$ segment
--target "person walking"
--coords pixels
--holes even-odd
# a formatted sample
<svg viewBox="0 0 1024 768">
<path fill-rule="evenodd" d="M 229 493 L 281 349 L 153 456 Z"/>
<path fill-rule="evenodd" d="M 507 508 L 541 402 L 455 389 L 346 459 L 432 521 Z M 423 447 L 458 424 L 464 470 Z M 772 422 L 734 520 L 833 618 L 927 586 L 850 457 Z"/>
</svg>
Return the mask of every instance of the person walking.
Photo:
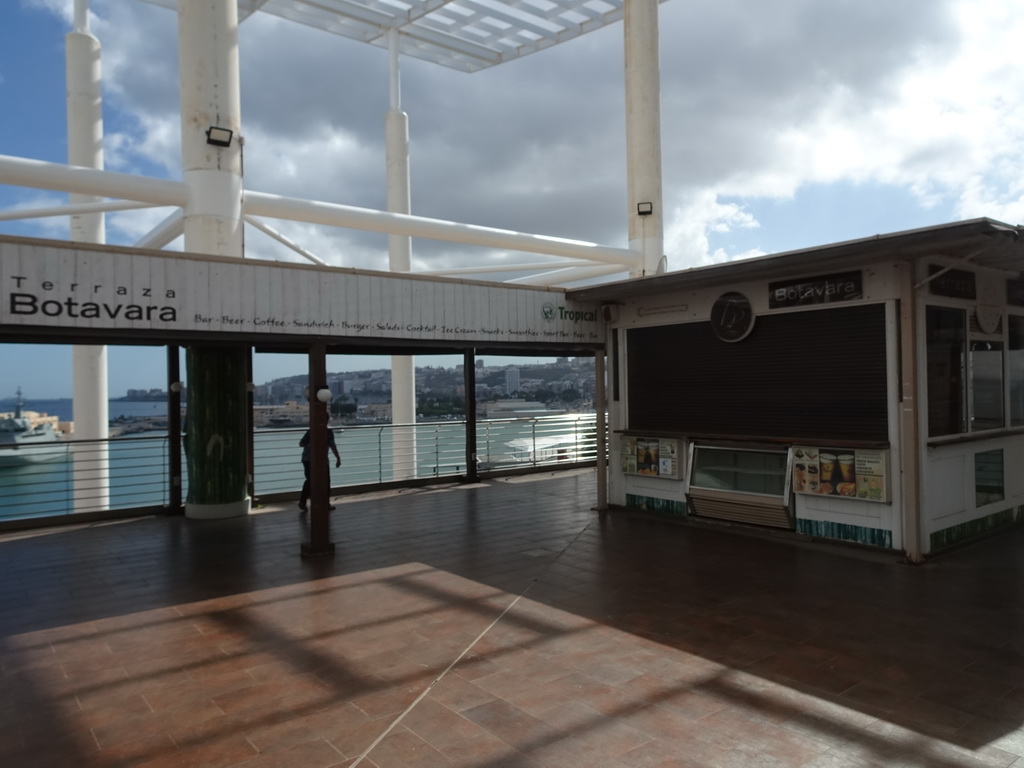
<svg viewBox="0 0 1024 768">
<path fill-rule="evenodd" d="M 307 511 L 307 504 L 310 492 L 310 432 L 308 428 L 300 440 L 299 445 L 302 449 L 301 461 L 304 469 L 304 481 L 301 491 L 298 505 L 301 512 Z M 336 444 L 334 432 L 329 427 L 326 431 L 326 442 L 328 450 L 334 453 L 336 468 L 341 466 L 341 459 Z M 335 508 L 332 504 L 328 509 L 332 510 Z"/>
</svg>

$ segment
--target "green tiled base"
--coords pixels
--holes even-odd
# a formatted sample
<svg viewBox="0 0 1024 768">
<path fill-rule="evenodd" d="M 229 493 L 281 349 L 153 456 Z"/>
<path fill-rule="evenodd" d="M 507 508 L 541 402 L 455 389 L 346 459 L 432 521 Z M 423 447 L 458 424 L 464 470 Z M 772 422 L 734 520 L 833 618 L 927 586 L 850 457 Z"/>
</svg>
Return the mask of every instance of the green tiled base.
<svg viewBox="0 0 1024 768">
<path fill-rule="evenodd" d="M 802 519 L 797 519 L 796 524 L 797 532 L 815 537 L 839 540 L 886 548 L 892 548 L 892 532 L 888 530 L 843 524 L 834 522 Z"/>
<path fill-rule="evenodd" d="M 649 497 L 631 494 L 626 495 L 626 507 L 673 517 L 685 517 L 687 513 L 685 501 Z"/>
<path fill-rule="evenodd" d="M 995 530 L 1012 524 L 1021 519 L 1020 510 L 1008 509 L 974 520 L 934 532 L 930 536 L 930 551 L 934 552 L 968 540 L 983 536 Z"/>
</svg>

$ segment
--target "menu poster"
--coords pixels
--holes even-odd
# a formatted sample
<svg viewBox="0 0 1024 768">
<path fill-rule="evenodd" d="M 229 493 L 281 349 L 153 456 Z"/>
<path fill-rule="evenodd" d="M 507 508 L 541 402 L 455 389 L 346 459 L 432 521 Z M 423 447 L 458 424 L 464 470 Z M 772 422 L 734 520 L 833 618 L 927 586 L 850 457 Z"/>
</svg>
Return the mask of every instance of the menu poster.
<svg viewBox="0 0 1024 768">
<path fill-rule="evenodd" d="M 793 490 L 798 493 L 839 496 L 874 501 L 888 501 L 887 475 L 888 451 L 880 450 L 857 450 L 842 448 L 795 446 L 793 450 Z"/>
<path fill-rule="evenodd" d="M 677 473 L 678 462 L 677 449 L 677 442 L 673 440 L 660 440 L 659 467 L 659 475 L 674 477 Z"/>
<path fill-rule="evenodd" d="M 624 437 L 622 441 L 622 450 L 621 454 L 622 464 L 622 472 L 629 474 L 637 474 L 637 456 L 636 439 L 632 437 Z"/>
<path fill-rule="evenodd" d="M 679 464 L 679 440 L 637 437 L 625 437 L 622 442 L 621 460 L 623 473 L 673 478 L 678 478 Z"/>
<path fill-rule="evenodd" d="M 804 446 L 795 446 L 793 450 L 793 491 L 800 493 L 811 493 L 816 494 L 820 492 L 820 477 L 818 449 Z"/>
<path fill-rule="evenodd" d="M 858 498 L 876 501 L 889 501 L 887 482 L 888 451 L 877 450 L 879 451 L 855 451 L 855 467 Z"/>
</svg>

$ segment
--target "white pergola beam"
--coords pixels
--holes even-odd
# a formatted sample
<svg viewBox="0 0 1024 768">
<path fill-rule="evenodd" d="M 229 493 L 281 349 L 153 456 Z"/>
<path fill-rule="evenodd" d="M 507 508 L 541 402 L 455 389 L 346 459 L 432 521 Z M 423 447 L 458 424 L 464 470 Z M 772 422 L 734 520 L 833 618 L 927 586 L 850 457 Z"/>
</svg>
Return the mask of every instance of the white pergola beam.
<svg viewBox="0 0 1024 768">
<path fill-rule="evenodd" d="M 543 235 L 525 233 L 331 203 L 305 200 L 247 191 L 244 196 L 244 211 L 248 215 L 439 240 L 507 250 L 535 253 L 609 264 L 633 270 L 641 265 L 642 257 L 632 250 Z M 84 168 L 0 155 L 0 183 L 21 186 L 117 198 L 157 205 L 172 205 L 183 208 L 189 203 L 189 190 L 185 183 Z"/>
<path fill-rule="evenodd" d="M 510 263 L 498 265 L 471 267 L 460 267 L 432 270 L 413 270 L 414 274 L 429 276 L 452 276 L 530 271 L 534 272 L 563 269 L 570 267 L 583 267 L 594 266 L 595 262 L 572 262 L 560 261 L 556 263 L 534 263 L 530 264 Z"/>
<path fill-rule="evenodd" d="M 603 265 L 587 268 L 571 268 L 553 271 L 543 275 L 532 275 L 503 282 L 511 284 L 520 284 L 549 287 L 554 286 L 559 286 L 584 280 L 602 277 L 624 271 L 623 268 L 610 265 Z"/>
<path fill-rule="evenodd" d="M 170 214 L 159 224 L 135 243 L 135 248 L 162 249 L 176 239 L 184 234 L 184 212 L 179 209 Z"/>
<path fill-rule="evenodd" d="M 278 231 L 255 217 L 246 215 L 244 218 L 245 222 L 251 225 L 296 253 L 311 262 L 323 266 L 328 266 L 325 262 Z"/>
<path fill-rule="evenodd" d="M 634 251 L 548 236 L 529 234 L 415 216 L 322 202 L 316 202 L 247 191 L 245 198 L 246 212 L 252 215 L 340 227 L 405 235 L 494 248 L 582 259 L 632 268 L 639 264 L 641 257 Z"/>
<path fill-rule="evenodd" d="M 0 183 L 19 186 L 114 198 L 142 202 L 157 206 L 162 205 L 185 206 L 188 201 L 188 188 L 183 182 L 150 178 L 114 172 L 0 155 Z"/>
<path fill-rule="evenodd" d="M 71 204 L 58 206 L 28 209 L 11 209 L 0 212 L 0 221 L 5 221 L 62 216 L 71 216 L 85 214 L 159 207 L 152 204 L 123 201 L 109 201 L 105 202 Z"/>
</svg>

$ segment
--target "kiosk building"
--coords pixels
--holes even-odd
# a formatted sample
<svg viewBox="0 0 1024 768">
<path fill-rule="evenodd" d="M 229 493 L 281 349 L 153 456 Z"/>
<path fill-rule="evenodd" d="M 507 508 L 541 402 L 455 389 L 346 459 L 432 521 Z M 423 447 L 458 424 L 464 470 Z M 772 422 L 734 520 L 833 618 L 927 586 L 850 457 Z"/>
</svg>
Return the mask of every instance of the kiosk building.
<svg viewBox="0 0 1024 768">
<path fill-rule="evenodd" d="M 1020 228 L 985 219 L 968 221 L 575 290 L 573 299 L 598 303 L 608 324 L 609 386 L 609 503 L 655 513 L 786 529 L 811 536 L 904 551 L 911 561 L 1021 519 L 1024 512 L 1024 253 Z"/>
</svg>

